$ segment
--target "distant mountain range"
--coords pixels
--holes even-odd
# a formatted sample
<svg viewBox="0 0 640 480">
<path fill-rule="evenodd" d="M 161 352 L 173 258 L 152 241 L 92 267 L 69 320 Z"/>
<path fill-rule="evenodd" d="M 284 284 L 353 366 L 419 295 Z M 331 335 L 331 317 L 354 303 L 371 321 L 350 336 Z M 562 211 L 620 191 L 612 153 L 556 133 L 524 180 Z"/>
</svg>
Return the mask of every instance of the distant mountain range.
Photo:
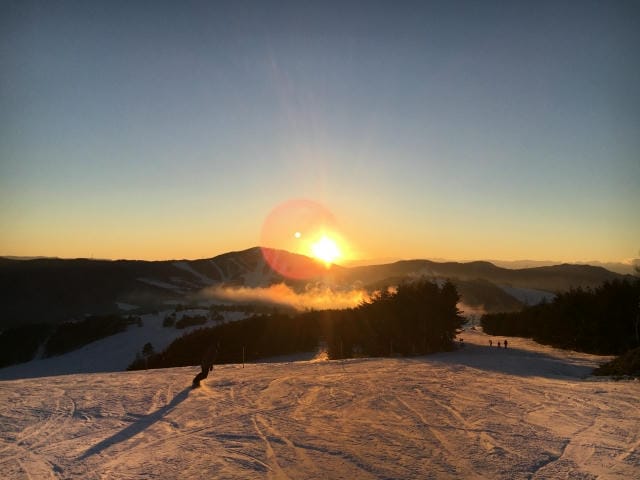
<svg viewBox="0 0 640 480">
<path fill-rule="evenodd" d="M 595 260 L 586 262 L 574 262 L 574 264 L 581 265 L 599 266 L 616 273 L 627 275 L 634 275 L 636 267 L 640 266 L 640 258 L 629 259 L 626 263 L 620 262 L 600 262 Z M 564 262 L 548 260 L 513 260 L 485 259 L 483 260 L 500 267 L 511 269 L 519 269 L 558 265 Z M 385 258 L 387 259 L 369 260 L 361 260 L 350 262 L 348 266 L 357 266 L 392 263 L 401 259 L 397 258 Z M 438 263 L 449 263 L 453 262 L 466 263 L 465 261 L 440 258 L 428 258 L 428 260 Z"/>
<path fill-rule="evenodd" d="M 373 290 L 422 276 L 436 280 L 451 279 L 456 284 L 465 304 L 483 311 L 510 311 L 573 287 L 593 287 L 606 281 L 625 277 L 598 266 L 564 264 L 560 265 L 515 269 L 501 268 L 489 262 L 438 262 L 426 260 L 413 260 L 350 268 L 333 265 L 328 268 L 311 258 L 279 250 L 267 249 L 268 254 L 279 266 L 278 270 L 283 271 L 289 266 L 302 266 L 315 274 L 307 280 L 291 280 L 274 270 L 264 259 L 263 249 L 256 247 L 243 251 L 226 253 L 209 259 L 165 261 L 102 260 L 37 258 L 28 260 L 0 258 L 0 300 L 2 304 L 0 328 L 26 323 L 45 322 L 58 322 L 91 314 L 117 313 L 132 309 L 149 311 L 173 303 L 187 303 L 206 287 L 217 286 L 265 287 L 278 283 L 285 283 L 295 290 L 302 290 L 310 283 L 323 283 L 345 289 L 355 287 Z"/>
<path fill-rule="evenodd" d="M 628 263 L 616 262 L 601 262 L 597 261 L 581 262 L 576 262 L 577 265 L 586 265 L 602 267 L 613 272 L 625 275 L 629 274 L 633 275 L 635 272 L 635 267 L 640 265 L 640 259 L 631 259 Z M 505 260 L 487 260 L 498 266 L 512 269 L 519 268 L 527 268 L 543 266 L 551 266 L 559 264 L 559 262 L 547 261 L 525 260 L 503 261 Z"/>
</svg>

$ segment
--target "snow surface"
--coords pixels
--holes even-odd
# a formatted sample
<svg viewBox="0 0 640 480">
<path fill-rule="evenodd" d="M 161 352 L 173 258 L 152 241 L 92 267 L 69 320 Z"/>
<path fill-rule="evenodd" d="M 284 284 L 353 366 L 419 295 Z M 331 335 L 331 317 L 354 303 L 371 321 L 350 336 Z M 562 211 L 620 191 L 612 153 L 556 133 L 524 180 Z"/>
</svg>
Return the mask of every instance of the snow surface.
<svg viewBox="0 0 640 480">
<path fill-rule="evenodd" d="M 220 279 L 220 281 L 224 282 L 228 280 L 227 276 L 220 267 L 215 261 L 216 260 L 211 259 L 210 262 L 216 269 L 219 275 Z"/>
<path fill-rule="evenodd" d="M 26 363 L 14 365 L 0 369 L 0 380 L 38 377 L 79 373 L 116 372 L 125 370 L 136 358 L 136 354 L 141 353 L 143 346 L 149 341 L 156 351 L 164 350 L 172 341 L 186 333 L 202 327 L 213 327 L 215 323 L 211 322 L 182 329 L 177 329 L 173 327 L 163 327 L 164 318 L 174 311 L 165 311 L 158 314 L 149 314 L 141 315 L 143 326 L 139 327 L 135 325 L 129 326 L 126 331 L 95 341 L 64 355 L 46 358 L 36 354 L 36 359 Z M 176 320 L 180 320 L 184 315 L 204 315 L 208 317 L 209 313 L 208 309 L 192 309 L 176 312 Z M 244 318 L 248 315 L 243 312 L 228 311 L 220 313 L 226 321 L 234 321 Z"/>
<path fill-rule="evenodd" d="M 274 271 L 270 268 L 266 268 L 266 262 L 262 257 L 256 264 L 254 269 L 241 275 L 244 285 L 248 287 L 256 287 L 267 286 L 273 283 L 275 276 Z"/>
<path fill-rule="evenodd" d="M 155 279 L 140 277 L 137 280 L 152 286 L 160 288 L 167 290 L 177 291 L 178 292 L 182 292 L 183 290 L 182 288 L 176 285 L 165 282 Z"/>
<path fill-rule="evenodd" d="M 174 262 L 173 264 L 174 266 L 190 273 L 196 277 L 202 282 L 206 285 L 209 285 L 215 282 L 212 279 L 198 272 L 194 269 L 185 261 L 181 261 L 179 262 Z"/>
<path fill-rule="evenodd" d="M 532 289 L 528 288 L 514 287 L 503 285 L 499 285 L 500 288 L 508 294 L 515 298 L 519 301 L 526 305 L 535 305 L 545 301 L 549 302 L 555 298 L 555 294 L 554 293 L 541 290 Z"/>
<path fill-rule="evenodd" d="M 132 372 L 71 375 L 0 382 L 0 469 L 4 478 L 135 479 L 179 479 L 202 478 L 231 479 L 438 479 L 458 478 L 497 479 L 561 478 L 584 479 L 640 479 L 640 382 L 597 380 L 586 376 L 601 357 L 556 350 L 523 339 L 509 338 L 509 350 L 488 347 L 488 336 L 476 331 L 463 332 L 465 349 L 419 358 L 375 359 L 217 366 L 199 390 L 188 388 L 197 368 L 181 368 Z"/>
<path fill-rule="evenodd" d="M 138 306 L 122 302 L 116 302 L 117 307 L 121 310 L 126 311 L 130 311 L 139 308 Z"/>
</svg>

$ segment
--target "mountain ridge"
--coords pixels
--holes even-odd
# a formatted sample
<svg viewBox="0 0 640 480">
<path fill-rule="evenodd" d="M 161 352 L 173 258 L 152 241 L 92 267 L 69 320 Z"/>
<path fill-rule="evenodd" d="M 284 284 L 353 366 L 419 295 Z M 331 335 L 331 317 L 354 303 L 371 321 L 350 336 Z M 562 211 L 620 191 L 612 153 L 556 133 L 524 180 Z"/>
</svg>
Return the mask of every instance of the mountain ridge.
<svg viewBox="0 0 640 480">
<path fill-rule="evenodd" d="M 309 284 L 320 283 L 346 288 L 364 288 L 370 290 L 423 276 L 434 279 L 449 279 L 476 283 L 473 287 L 476 305 L 484 305 L 479 288 L 492 289 L 485 295 L 497 299 L 497 287 L 530 289 L 553 293 L 579 287 L 585 288 L 594 287 L 605 281 L 626 277 L 596 266 L 568 264 L 517 269 L 507 269 L 485 261 L 459 262 L 437 262 L 419 259 L 399 261 L 387 264 L 347 267 L 332 264 L 327 268 L 320 262 L 306 256 L 272 248 L 253 247 L 243 250 L 228 252 L 213 257 L 194 260 L 109 260 L 41 258 L 26 260 L 0 259 L 0 301 L 4 308 L 0 328 L 27 323 L 46 322 L 55 323 L 92 314 L 121 313 L 118 304 L 129 304 L 151 309 L 163 304 L 186 302 L 195 294 L 208 287 L 220 286 L 258 288 L 284 282 L 296 291 L 303 291 Z M 315 275 L 304 279 L 289 279 L 265 261 L 265 251 L 280 266 L 301 265 Z M 503 299 L 490 308 L 495 311 L 501 307 L 512 309 L 518 306 Z"/>
</svg>

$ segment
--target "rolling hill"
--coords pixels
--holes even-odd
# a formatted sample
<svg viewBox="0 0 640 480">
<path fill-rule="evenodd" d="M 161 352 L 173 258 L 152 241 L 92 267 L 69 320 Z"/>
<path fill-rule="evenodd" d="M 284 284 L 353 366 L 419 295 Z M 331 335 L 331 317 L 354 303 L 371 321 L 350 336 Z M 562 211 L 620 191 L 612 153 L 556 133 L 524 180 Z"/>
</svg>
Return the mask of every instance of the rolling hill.
<svg viewBox="0 0 640 480">
<path fill-rule="evenodd" d="M 0 328 L 39 322 L 55 323 L 81 317 L 88 314 L 109 314 L 129 310 L 152 311 L 170 303 L 188 303 L 204 288 L 216 285 L 253 287 L 264 287 L 279 283 L 285 283 L 300 292 L 310 283 L 321 283 L 344 288 L 358 287 L 371 290 L 421 276 L 437 279 L 451 279 L 458 284 L 464 303 L 491 311 L 508 311 L 520 308 L 526 301 L 521 293 L 527 290 L 549 294 L 575 287 L 591 287 L 622 276 L 602 268 L 585 265 L 563 265 L 518 269 L 500 268 L 488 262 L 436 262 L 425 260 L 402 261 L 388 264 L 347 268 L 334 265 L 327 269 L 320 263 L 308 257 L 268 248 L 272 261 L 277 263 L 281 271 L 291 266 L 301 266 L 314 274 L 306 280 L 291 280 L 276 271 L 265 261 L 262 248 L 256 247 L 242 251 L 226 253 L 209 259 L 166 261 L 99 260 L 38 258 L 28 260 L 0 259 L 0 300 L 2 307 Z"/>
</svg>

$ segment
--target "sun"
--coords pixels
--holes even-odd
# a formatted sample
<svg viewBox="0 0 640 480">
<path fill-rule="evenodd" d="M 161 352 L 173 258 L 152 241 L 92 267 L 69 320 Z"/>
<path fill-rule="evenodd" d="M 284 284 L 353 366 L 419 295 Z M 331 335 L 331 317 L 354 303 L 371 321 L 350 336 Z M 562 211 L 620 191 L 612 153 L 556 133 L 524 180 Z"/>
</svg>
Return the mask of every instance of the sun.
<svg viewBox="0 0 640 480">
<path fill-rule="evenodd" d="M 290 199 L 276 206 L 265 218 L 260 234 L 260 244 L 263 257 L 268 266 L 285 278 L 298 279 L 317 278 L 326 274 L 335 262 L 346 262 L 353 258 L 354 253 L 353 246 L 344 234 L 332 212 L 322 205 L 314 201 L 306 199 Z M 315 261 L 303 261 L 300 255 Z M 286 256 L 283 251 L 295 254 Z"/>
<path fill-rule="evenodd" d="M 328 266 L 334 262 L 337 258 L 341 257 L 340 249 L 335 241 L 324 234 L 321 238 L 311 245 L 311 250 L 314 257 L 323 262 Z"/>
</svg>

